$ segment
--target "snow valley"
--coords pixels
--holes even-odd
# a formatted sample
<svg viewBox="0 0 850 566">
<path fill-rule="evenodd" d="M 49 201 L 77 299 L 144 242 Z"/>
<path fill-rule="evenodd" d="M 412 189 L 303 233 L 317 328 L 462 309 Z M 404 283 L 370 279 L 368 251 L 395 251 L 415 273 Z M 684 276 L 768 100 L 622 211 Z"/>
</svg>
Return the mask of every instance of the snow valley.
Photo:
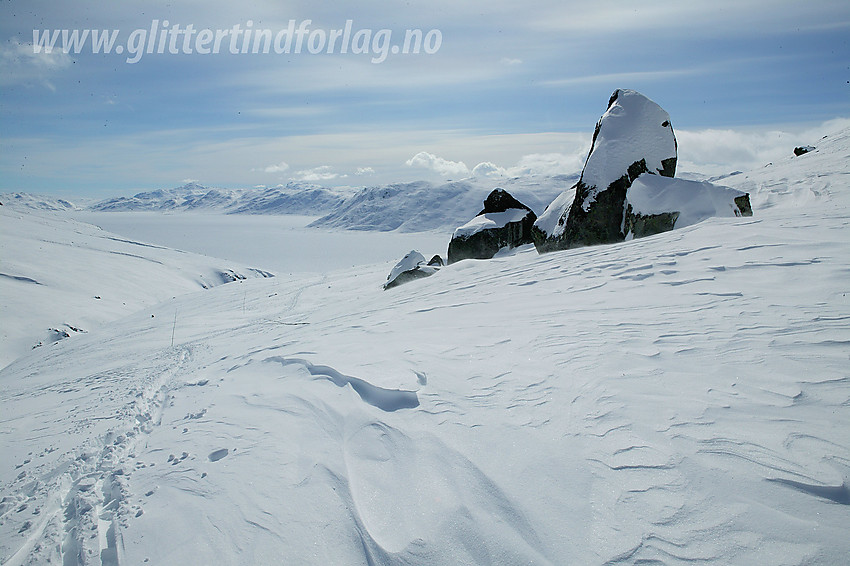
<svg viewBox="0 0 850 566">
<path fill-rule="evenodd" d="M 281 271 L 253 261 L 217 260 L 111 234 L 68 218 L 67 214 L 3 205 L 3 324 L 70 324 L 95 311 L 82 332 L 15 356 L 0 373 L 0 560 L 4 564 L 619 564 L 654 563 L 840 564 L 846 561 L 850 466 L 850 245 L 850 130 L 813 141 L 813 151 L 715 181 L 750 194 L 754 217 L 712 218 L 675 230 L 625 242 L 539 254 L 529 245 L 486 261 L 460 260 L 427 277 L 384 291 L 380 289 L 400 253 L 347 269 Z M 322 229 L 359 228 L 418 240 L 426 255 L 444 253 L 450 232 L 473 218 L 490 189 L 459 183 L 427 189 L 385 187 L 328 201 Z M 524 193 L 517 180 L 505 188 L 537 213 L 574 180 L 554 179 Z M 420 198 L 415 221 L 380 213 L 381 202 Z M 425 197 L 466 204 L 459 218 L 444 220 L 421 204 Z M 39 320 L 21 305 L 30 293 L 40 292 Z M 292 228 L 305 239 L 318 228 Z M 74 318 L 47 323 L 51 312 Z M 40 247 L 52 251 L 27 262 Z"/>
</svg>

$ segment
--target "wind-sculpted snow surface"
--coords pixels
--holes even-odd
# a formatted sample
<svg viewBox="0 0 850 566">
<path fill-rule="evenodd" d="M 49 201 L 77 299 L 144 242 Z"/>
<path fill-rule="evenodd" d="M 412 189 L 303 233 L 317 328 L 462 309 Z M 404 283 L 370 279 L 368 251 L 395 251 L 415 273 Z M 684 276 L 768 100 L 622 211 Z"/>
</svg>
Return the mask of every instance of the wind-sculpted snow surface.
<svg viewBox="0 0 850 566">
<path fill-rule="evenodd" d="M 850 376 L 847 372 L 850 314 L 848 298 L 850 194 L 845 165 L 807 169 L 784 162 L 746 176 L 756 197 L 775 204 L 753 219 L 712 218 L 686 228 L 616 245 L 588 247 L 540 255 L 530 250 L 484 262 L 460 262 L 387 294 L 379 291 L 391 264 L 332 274 L 252 280 L 185 296 L 32 353 L 0 371 L 0 561 L 4 564 L 559 564 L 843 564 L 850 552 L 846 534 L 850 475 Z M 816 142 L 818 150 L 794 159 L 844 159 L 850 146 L 844 134 Z M 818 191 L 807 207 L 783 206 L 771 191 L 793 196 L 805 179 Z M 375 391 L 393 401 L 387 407 L 369 400 Z"/>
<path fill-rule="evenodd" d="M 298 364 L 302 366 L 313 376 L 325 378 L 340 387 L 350 386 L 360 397 L 365 402 L 384 411 L 389 412 L 418 407 L 419 403 L 417 395 L 415 391 L 381 388 L 359 378 L 345 375 L 328 366 L 316 365 L 304 360 L 293 358 L 272 357 L 265 361 L 277 362 L 283 365 Z"/>
</svg>

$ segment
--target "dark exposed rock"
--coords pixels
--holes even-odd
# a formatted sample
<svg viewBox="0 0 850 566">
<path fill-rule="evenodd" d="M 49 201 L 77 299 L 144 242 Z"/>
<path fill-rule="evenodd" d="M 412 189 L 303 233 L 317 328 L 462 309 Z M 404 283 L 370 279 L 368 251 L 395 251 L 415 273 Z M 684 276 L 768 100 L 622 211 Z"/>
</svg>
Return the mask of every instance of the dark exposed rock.
<svg viewBox="0 0 850 566">
<path fill-rule="evenodd" d="M 815 150 L 816 148 L 813 146 L 799 146 L 794 148 L 794 155 L 796 156 L 800 156 Z"/>
<path fill-rule="evenodd" d="M 440 267 L 444 266 L 444 262 L 440 255 L 436 254 L 428 261 L 427 265 L 430 266 L 436 267 Z"/>
<path fill-rule="evenodd" d="M 680 213 L 677 211 L 654 214 L 647 214 L 635 213 L 629 204 L 626 213 L 626 233 L 635 238 L 643 237 L 673 230 Z"/>
<path fill-rule="evenodd" d="M 479 212 L 477 216 L 489 213 L 495 213 L 504 212 L 511 209 L 522 209 L 530 211 L 531 209 L 519 201 L 506 191 L 500 188 L 496 188 L 488 195 L 484 202 L 484 208 Z"/>
<path fill-rule="evenodd" d="M 753 215 L 753 212 L 748 193 L 737 197 L 733 199 L 738 208 L 740 212 L 740 216 L 748 217 Z"/>
<path fill-rule="evenodd" d="M 455 230 L 449 245 L 447 263 L 451 264 L 464 259 L 490 259 L 503 248 L 512 248 L 532 242 L 531 229 L 536 219 L 534 212 L 503 189 L 497 188 L 491 192 L 485 200 L 483 210 L 469 222 Z"/>
</svg>

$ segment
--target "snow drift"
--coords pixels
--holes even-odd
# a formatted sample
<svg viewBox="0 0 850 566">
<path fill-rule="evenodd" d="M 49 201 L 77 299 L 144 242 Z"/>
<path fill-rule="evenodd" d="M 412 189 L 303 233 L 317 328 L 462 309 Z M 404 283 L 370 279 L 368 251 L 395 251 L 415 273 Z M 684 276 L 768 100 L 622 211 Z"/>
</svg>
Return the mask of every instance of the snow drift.
<svg viewBox="0 0 850 566">
<path fill-rule="evenodd" d="M 656 175 L 643 174 L 633 182 L 626 192 L 624 222 L 625 239 L 647 236 L 678 228 L 689 226 L 713 217 L 725 217 L 752 216 L 748 194 L 731 188 L 715 185 L 711 183 L 669 178 Z"/>
</svg>

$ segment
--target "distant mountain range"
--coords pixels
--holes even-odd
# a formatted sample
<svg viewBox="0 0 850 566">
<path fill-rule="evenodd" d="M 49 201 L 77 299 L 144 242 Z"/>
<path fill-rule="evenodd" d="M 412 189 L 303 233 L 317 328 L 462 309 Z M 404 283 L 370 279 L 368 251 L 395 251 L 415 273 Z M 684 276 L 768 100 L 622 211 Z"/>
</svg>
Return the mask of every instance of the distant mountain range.
<svg viewBox="0 0 850 566">
<path fill-rule="evenodd" d="M 176 188 L 142 192 L 129 197 L 122 196 L 85 204 L 71 202 L 53 197 L 16 193 L 0 195 L 0 201 L 5 205 L 41 210 L 87 210 L 107 212 L 145 211 L 168 212 L 205 212 L 227 214 L 265 214 L 318 216 L 312 227 L 384 231 L 398 230 L 408 232 L 442 229 L 452 230 L 480 212 L 484 198 L 497 186 L 504 188 L 537 213 L 541 213 L 554 197 L 577 181 L 577 175 L 545 177 L 534 176 L 495 180 L 473 178 L 439 184 L 423 181 L 363 187 L 329 187 L 303 182 L 292 182 L 276 187 L 243 189 L 211 188 L 192 182 Z"/>
<path fill-rule="evenodd" d="M 308 183 L 290 182 L 285 185 L 269 188 L 239 189 L 211 188 L 195 183 L 190 183 L 174 189 L 164 189 L 139 193 L 130 197 L 117 197 L 93 203 L 88 209 L 96 211 L 184 211 L 213 212 L 243 214 L 284 214 L 319 215 L 333 209 L 354 193 L 356 189 L 344 188 L 331 188 Z"/>
</svg>

